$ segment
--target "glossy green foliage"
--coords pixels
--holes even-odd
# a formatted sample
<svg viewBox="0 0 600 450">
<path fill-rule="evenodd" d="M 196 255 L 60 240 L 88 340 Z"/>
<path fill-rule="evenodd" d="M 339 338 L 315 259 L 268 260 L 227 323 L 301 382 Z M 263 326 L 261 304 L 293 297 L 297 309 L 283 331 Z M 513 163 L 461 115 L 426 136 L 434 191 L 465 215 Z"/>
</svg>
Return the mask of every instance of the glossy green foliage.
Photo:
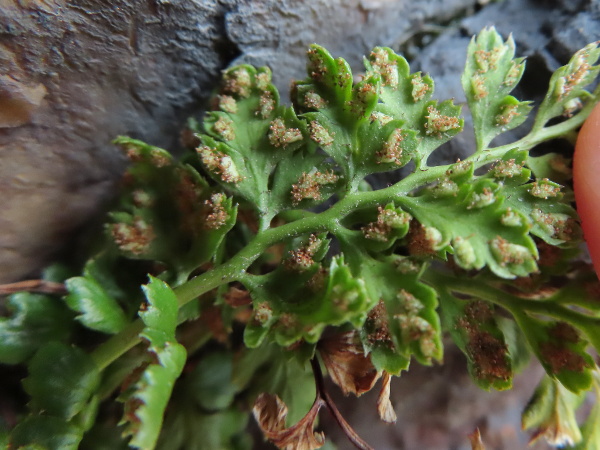
<svg viewBox="0 0 600 450">
<path fill-rule="evenodd" d="M 66 340 L 72 331 L 72 316 L 59 299 L 44 295 L 24 293 L 19 293 L 8 297 L 7 308 L 10 312 L 10 316 L 0 318 L 0 361 L 4 364 L 17 364 L 28 360 L 36 350 L 48 342 Z"/>
<path fill-rule="evenodd" d="M 140 336 L 147 341 L 149 346 L 148 350 L 155 361 L 148 364 L 126 401 L 124 421 L 129 423 L 125 433 L 132 436 L 130 445 L 140 449 L 154 448 L 161 429 L 164 412 L 170 397 L 175 381 L 182 371 L 186 358 L 186 349 L 176 341 L 175 334 L 177 323 L 177 299 L 173 292 L 164 282 L 153 278 L 144 288 L 148 302 L 147 308 L 139 313 L 145 326 Z"/>
<path fill-rule="evenodd" d="M 81 349 L 57 342 L 49 342 L 38 350 L 29 363 L 29 375 L 23 382 L 26 392 L 32 397 L 28 405 L 31 412 L 28 417 L 12 430 L 9 444 L 16 448 L 29 445 L 37 445 L 44 450 L 77 449 L 80 441 L 93 422 L 98 406 L 98 400 L 94 395 L 100 384 L 100 371 L 90 356 Z"/>
<path fill-rule="evenodd" d="M 89 356 L 82 350 L 75 347 L 70 348 L 62 344 L 51 342 L 39 350 L 29 364 L 29 375 L 24 381 L 25 390 L 33 397 L 30 406 L 32 410 L 59 417 L 69 420 L 82 411 L 93 392 L 97 389 L 99 381 L 99 371 Z"/>
<path fill-rule="evenodd" d="M 10 444 L 16 448 L 39 450 L 75 450 L 79 448 L 79 444 L 82 438 L 83 432 L 79 427 L 67 423 L 59 418 L 48 416 L 31 416 L 19 423 L 13 430 L 11 436 Z"/>
<path fill-rule="evenodd" d="M 69 293 L 65 300 L 70 308 L 80 313 L 77 319 L 83 323 L 88 328 L 107 333 L 116 333 L 122 330 L 127 324 L 127 319 L 123 311 L 114 298 L 112 298 L 89 272 L 84 272 L 84 276 L 71 278 L 65 282 Z"/>
</svg>

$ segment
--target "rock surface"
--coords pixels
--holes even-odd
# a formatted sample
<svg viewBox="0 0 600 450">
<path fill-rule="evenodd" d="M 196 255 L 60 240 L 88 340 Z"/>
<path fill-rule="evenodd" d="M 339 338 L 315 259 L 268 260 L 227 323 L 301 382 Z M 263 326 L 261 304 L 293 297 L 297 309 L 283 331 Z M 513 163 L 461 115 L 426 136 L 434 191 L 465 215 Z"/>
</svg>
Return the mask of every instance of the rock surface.
<svg viewBox="0 0 600 450">
<path fill-rule="evenodd" d="M 110 143 L 118 134 L 130 134 L 161 146 L 172 147 L 177 143 L 177 130 L 190 112 L 200 108 L 219 71 L 235 53 L 235 47 L 226 41 L 223 22 L 226 7 L 215 1 L 190 2 L 92 1 L 68 2 L 61 0 L 1 0 L 0 5 L 0 148 L 1 215 L 0 220 L 0 281 L 11 281 L 35 272 L 55 250 L 68 244 L 72 232 L 91 217 L 108 197 L 124 166 L 124 159 Z"/>
<path fill-rule="evenodd" d="M 398 43 L 427 21 L 449 19 L 473 4 L 474 0 L 400 2 L 367 0 L 302 2 L 298 1 L 185 0 L 117 0 L 109 2 L 98 0 L 0 0 L 0 199 L 0 282 L 12 281 L 35 273 L 58 248 L 68 247 L 74 231 L 99 211 L 109 196 L 126 162 L 110 142 L 118 134 L 127 134 L 173 150 L 177 148 L 179 131 L 189 115 L 200 114 L 220 71 L 232 62 L 250 62 L 273 67 L 279 86 L 286 90 L 291 78 L 303 77 L 305 47 L 316 40 L 358 64 L 361 55 L 374 45 Z"/>
</svg>

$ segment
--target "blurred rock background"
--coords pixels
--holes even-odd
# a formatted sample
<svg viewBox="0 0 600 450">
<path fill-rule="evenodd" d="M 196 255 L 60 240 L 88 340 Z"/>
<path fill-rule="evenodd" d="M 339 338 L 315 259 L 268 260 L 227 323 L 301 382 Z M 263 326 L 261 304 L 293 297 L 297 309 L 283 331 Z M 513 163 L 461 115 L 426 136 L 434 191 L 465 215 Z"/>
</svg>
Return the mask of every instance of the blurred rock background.
<svg viewBox="0 0 600 450">
<path fill-rule="evenodd" d="M 40 268 L 59 252 L 70 252 L 79 232 L 102 213 L 125 166 L 125 159 L 110 141 L 122 133 L 177 152 L 180 132 L 188 116 L 200 117 L 221 70 L 241 62 L 271 66 L 284 99 L 291 80 L 304 77 L 304 49 L 313 41 L 325 46 L 333 55 L 345 57 L 359 74 L 362 56 L 376 45 L 389 46 L 407 55 L 413 69 L 428 72 L 435 78 L 437 97 L 464 101 L 459 81 L 469 37 L 485 26 L 494 25 L 505 36 L 512 32 L 519 55 L 528 57 L 526 74 L 517 96 L 523 99 L 540 99 L 552 71 L 566 62 L 573 52 L 600 37 L 600 0 L 506 0 L 493 2 L 480 0 L 111 0 L 0 0 L 0 282 L 10 282 L 36 275 Z M 416 372 L 396 383 L 399 424 L 382 433 L 368 421 L 364 431 L 378 449 L 466 449 L 465 432 L 482 423 L 492 449 L 525 449 L 525 437 L 517 435 L 518 411 L 529 396 L 540 372 L 534 367 L 521 388 L 510 394 L 482 394 L 468 382 L 463 364 L 453 364 L 458 358 L 446 358 L 448 365 L 433 371 Z M 468 131 L 452 141 L 439 158 L 449 162 L 470 152 L 473 138 Z M 420 392 L 429 391 L 431 399 L 423 403 Z M 499 430 L 515 437 L 496 437 Z"/>
</svg>

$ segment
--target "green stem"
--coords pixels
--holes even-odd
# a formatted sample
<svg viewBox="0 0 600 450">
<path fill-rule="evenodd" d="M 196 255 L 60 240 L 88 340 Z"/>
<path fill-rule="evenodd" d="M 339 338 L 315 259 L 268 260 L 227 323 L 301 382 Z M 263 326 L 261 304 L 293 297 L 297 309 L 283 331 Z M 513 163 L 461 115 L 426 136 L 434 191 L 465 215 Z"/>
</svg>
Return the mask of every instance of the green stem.
<svg viewBox="0 0 600 450">
<path fill-rule="evenodd" d="M 278 227 L 261 230 L 247 246 L 227 262 L 175 288 L 180 307 L 201 295 L 223 284 L 238 280 L 243 277 L 246 270 L 266 249 L 279 242 L 301 234 L 335 230 L 339 228 L 341 219 L 357 209 L 380 206 L 394 200 L 402 204 L 402 199 L 413 190 L 442 178 L 451 165 L 444 165 L 417 170 L 411 175 L 389 187 L 375 191 L 365 192 L 350 192 L 336 204 L 322 213 L 305 215 L 289 213 L 297 220 Z M 595 102 L 589 102 L 577 115 L 559 124 L 533 131 L 517 142 L 476 153 L 468 158 L 478 168 L 498 159 L 507 151 L 513 148 L 528 150 L 542 142 L 561 136 L 581 125 L 593 107 Z M 143 328 L 143 322 L 137 320 L 100 346 L 91 355 L 98 366 L 103 369 L 135 345 L 140 342 L 139 334 Z M 494 300 L 508 308 L 511 304 L 507 295 L 502 293 L 503 297 L 499 298 L 494 291 L 486 291 Z M 569 310 L 560 310 L 561 317 L 572 316 L 573 321 L 579 315 Z M 545 313 L 557 313 L 554 308 L 549 308 Z M 536 308 L 531 303 L 530 308 Z"/>
<path fill-rule="evenodd" d="M 590 100 L 585 105 L 576 115 L 569 119 L 554 126 L 548 127 L 543 126 L 553 117 L 546 117 L 543 115 L 538 114 L 531 130 L 530 134 L 536 134 L 548 129 L 552 129 L 561 125 L 568 123 L 575 124 L 572 129 L 581 125 L 589 115 L 597 102 L 600 95 L 600 85 L 596 87 L 593 93 L 586 95 Z M 546 98 L 543 102 L 546 103 Z M 543 108 L 544 104 L 540 107 Z"/>
<path fill-rule="evenodd" d="M 533 313 L 567 322 L 584 332 L 594 347 L 600 348 L 600 339 L 596 332 L 600 319 L 588 316 L 554 301 L 545 301 L 526 299 L 510 294 L 505 291 L 472 279 L 463 279 L 448 275 L 432 270 L 428 270 L 422 276 L 422 280 L 438 289 L 445 289 L 489 301 L 505 309 L 511 313 L 526 335 L 528 334 L 527 325 L 522 321 L 527 313 Z"/>
<path fill-rule="evenodd" d="M 139 343 L 140 339 L 139 335 L 143 329 L 144 325 L 142 321 L 139 319 L 128 325 L 125 329 L 102 344 L 90 355 L 100 370 L 104 369 L 119 357 Z"/>
<path fill-rule="evenodd" d="M 331 208 L 319 214 L 310 215 L 279 227 L 268 229 L 258 233 L 248 245 L 228 261 L 203 274 L 192 279 L 174 289 L 180 307 L 207 292 L 223 284 L 238 280 L 243 277 L 247 268 L 267 249 L 271 246 L 286 239 L 305 233 L 331 230 L 339 225 L 339 220 L 357 208 L 373 206 L 381 204 L 401 190 L 396 185 L 379 191 L 350 194 Z M 100 369 L 104 369 L 128 350 L 140 342 L 139 334 L 143 328 L 143 323 L 139 319 L 101 345 L 92 353 L 92 357 Z"/>
</svg>

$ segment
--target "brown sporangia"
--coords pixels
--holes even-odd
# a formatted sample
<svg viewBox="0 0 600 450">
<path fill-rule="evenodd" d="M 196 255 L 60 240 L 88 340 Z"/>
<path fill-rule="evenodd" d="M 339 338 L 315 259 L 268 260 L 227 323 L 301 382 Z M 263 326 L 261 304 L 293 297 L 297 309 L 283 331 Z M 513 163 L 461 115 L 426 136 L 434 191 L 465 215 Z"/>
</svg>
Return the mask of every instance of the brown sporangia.
<svg viewBox="0 0 600 450">
<path fill-rule="evenodd" d="M 529 192 L 532 196 L 545 199 L 558 197 L 561 192 L 561 187 L 553 182 L 546 178 L 542 178 L 541 180 L 537 180 L 530 184 Z"/>
<path fill-rule="evenodd" d="M 471 77 L 471 85 L 473 92 L 475 100 L 481 100 L 486 97 L 487 97 L 489 93 L 487 88 L 485 85 L 485 77 L 478 74 L 476 74 Z"/>
<path fill-rule="evenodd" d="M 381 299 L 376 306 L 370 311 L 365 322 L 365 329 L 367 332 L 367 339 L 371 345 L 377 345 L 393 349 L 394 347 L 389 328 L 388 319 L 388 314 L 384 303 Z"/>
<path fill-rule="evenodd" d="M 415 103 L 424 99 L 427 94 L 430 90 L 430 85 L 425 82 L 424 81 L 420 73 L 412 75 L 411 81 L 412 87 L 411 93 L 413 100 Z"/>
<path fill-rule="evenodd" d="M 216 97 L 216 99 L 218 102 L 218 107 L 224 112 L 232 114 L 236 114 L 238 110 L 237 102 L 232 96 L 226 95 L 221 95 Z"/>
<path fill-rule="evenodd" d="M 495 258 L 502 267 L 513 264 L 518 265 L 524 264 L 528 261 L 534 261 L 535 257 L 531 250 L 524 246 L 512 243 L 500 236 L 497 236 L 489 242 L 490 249 Z"/>
<path fill-rule="evenodd" d="M 403 150 L 402 143 L 404 139 L 403 130 L 399 128 L 396 128 L 384 143 L 380 151 L 376 152 L 376 160 L 377 164 L 386 163 L 393 163 L 400 166 L 402 163 Z"/>
<path fill-rule="evenodd" d="M 196 183 L 190 173 L 185 170 L 181 169 L 177 171 L 178 179 L 174 189 L 174 195 L 176 203 L 181 219 L 181 231 L 189 234 L 193 234 L 202 228 L 205 222 L 205 215 L 201 213 L 201 204 L 202 188 Z"/>
<path fill-rule="evenodd" d="M 165 167 L 171 164 L 172 160 L 171 156 L 162 150 L 155 148 L 151 148 L 148 152 L 144 152 L 141 148 L 134 144 L 128 143 L 119 144 L 119 145 L 125 153 L 128 159 L 133 163 L 148 162 L 158 168 Z"/>
<path fill-rule="evenodd" d="M 259 101 L 259 108 L 255 113 L 264 119 L 266 119 L 271 116 L 276 107 L 276 102 L 273 96 L 273 93 L 269 90 L 264 90 L 261 94 Z"/>
<path fill-rule="evenodd" d="M 322 242 L 322 241 L 313 234 L 309 237 L 308 243 L 299 249 L 290 251 L 289 256 L 284 262 L 285 267 L 291 270 L 303 271 L 311 267 L 315 262 L 313 257 Z"/>
<path fill-rule="evenodd" d="M 324 127 L 318 122 L 318 121 L 314 120 L 309 123 L 310 138 L 316 143 L 321 146 L 325 147 L 332 144 L 334 141 L 335 133 L 329 131 Z"/>
<path fill-rule="evenodd" d="M 489 304 L 483 301 L 477 300 L 468 303 L 465 307 L 465 314 L 470 322 L 477 323 L 483 323 L 488 321 L 493 320 L 494 314 L 493 310 Z"/>
<path fill-rule="evenodd" d="M 477 73 L 484 74 L 491 70 L 493 71 L 497 69 L 497 65 L 499 58 L 504 51 L 504 47 L 495 47 L 489 51 L 481 49 L 474 52 L 475 61 L 478 68 Z"/>
<path fill-rule="evenodd" d="M 542 240 L 538 240 L 536 243 L 539 255 L 538 264 L 541 267 L 554 267 L 559 262 L 563 252 L 561 248 L 553 245 L 548 244 Z"/>
<path fill-rule="evenodd" d="M 441 112 L 431 105 L 427 107 L 428 114 L 424 117 L 428 120 L 424 125 L 427 135 L 435 135 L 439 137 L 444 133 L 460 128 L 460 122 L 459 118 L 452 116 L 448 116 L 441 114 Z"/>
<path fill-rule="evenodd" d="M 263 326 L 271 320 L 273 316 L 273 309 L 269 306 L 268 302 L 261 302 L 254 306 L 253 310 L 252 319 L 254 325 Z"/>
<path fill-rule="evenodd" d="M 522 115 L 518 111 L 518 104 L 507 104 L 503 106 L 500 114 L 496 115 L 495 120 L 497 126 L 506 126 L 510 124 L 515 117 Z"/>
<path fill-rule="evenodd" d="M 505 79 L 502 84 L 508 86 L 513 86 L 518 80 L 520 76 L 521 70 L 524 64 L 518 64 L 514 61 L 510 61 L 510 68 L 507 73 Z"/>
<path fill-rule="evenodd" d="M 316 49 L 312 48 L 307 51 L 309 63 L 307 69 L 307 70 L 313 80 L 317 82 L 321 82 L 328 71 L 328 69 L 322 57 Z"/>
<path fill-rule="evenodd" d="M 230 156 L 216 149 L 205 145 L 200 145 L 196 150 L 206 168 L 211 172 L 220 177 L 222 181 L 229 183 L 237 184 L 243 179 L 240 175 L 235 164 Z"/>
<path fill-rule="evenodd" d="M 223 205 L 226 198 L 224 194 L 217 193 L 212 195 L 210 199 L 204 202 L 206 213 L 204 225 L 204 228 L 211 229 L 218 229 L 225 225 L 230 216 Z"/>
<path fill-rule="evenodd" d="M 497 161 L 491 171 L 494 177 L 499 178 L 510 178 L 521 175 L 523 171 L 523 163 L 519 163 L 513 158 L 505 161 L 503 160 Z"/>
<path fill-rule="evenodd" d="M 379 214 L 376 222 L 372 222 L 361 228 L 365 237 L 365 238 L 382 242 L 388 242 L 388 236 L 391 231 L 391 227 L 384 222 L 381 216 L 381 212 L 383 211 L 383 207 L 379 207 L 378 210 L 380 214 Z"/>
<path fill-rule="evenodd" d="M 336 334 L 327 337 L 321 340 L 318 345 L 319 352 L 327 370 L 333 382 L 340 387 L 344 395 L 352 394 L 359 396 L 371 390 L 381 374 L 374 366 L 369 355 L 365 355 L 365 350 L 356 331 Z"/>
<path fill-rule="evenodd" d="M 548 234 L 553 238 L 565 241 L 571 241 L 579 236 L 579 227 L 576 220 L 565 214 L 545 213 L 539 209 L 534 209 L 531 214 L 531 216 L 535 224 L 542 228 L 542 230 Z"/>
<path fill-rule="evenodd" d="M 549 335 L 556 340 L 560 342 L 577 343 L 579 340 L 579 335 L 577 331 L 574 327 L 569 324 L 565 322 L 557 322 L 549 331 Z"/>
<path fill-rule="evenodd" d="M 320 409 L 325 403 L 320 397 L 316 399 L 308 413 L 296 424 L 286 429 L 285 423 L 288 411 L 287 407 L 283 401 L 276 395 L 265 393 L 259 395 L 254 404 L 253 411 L 254 416 L 265 437 L 282 450 L 311 450 L 323 447 L 325 440 L 323 433 L 314 431 L 315 422 Z"/>
<path fill-rule="evenodd" d="M 388 51 L 382 48 L 378 48 L 371 52 L 370 58 L 373 69 L 381 75 L 382 85 L 392 88 L 397 88 L 399 83 L 398 69 L 396 60 L 390 60 Z"/>
<path fill-rule="evenodd" d="M 314 91 L 308 91 L 304 96 L 304 105 L 305 107 L 318 110 L 323 108 L 327 105 L 327 101 Z"/>
<path fill-rule="evenodd" d="M 303 139 L 303 136 L 301 132 L 298 128 L 288 128 L 281 118 L 277 118 L 271 122 L 268 135 L 270 144 L 277 148 L 281 147 L 284 148 L 288 145 Z"/>
<path fill-rule="evenodd" d="M 582 372 L 587 365 L 583 357 L 572 350 L 557 343 L 544 343 L 540 345 L 540 351 L 543 361 L 550 366 L 551 373 L 558 374 L 564 370 L 576 372 Z"/>
<path fill-rule="evenodd" d="M 250 74 L 247 69 L 240 67 L 235 70 L 227 72 L 224 76 L 223 91 L 225 93 L 236 95 L 242 98 L 246 98 L 250 95 L 252 86 L 252 79 Z"/>
<path fill-rule="evenodd" d="M 363 82 L 353 90 L 353 94 L 354 100 L 349 102 L 348 103 L 351 112 L 358 116 L 364 116 L 367 111 L 367 108 L 370 100 L 377 96 L 377 87 L 371 82 Z"/>
<path fill-rule="evenodd" d="M 503 213 L 500 219 L 501 224 L 508 227 L 520 227 L 524 224 L 524 220 L 520 213 L 514 211 L 511 207 L 508 207 Z"/>
<path fill-rule="evenodd" d="M 110 226 L 110 231 L 114 241 L 121 250 L 136 255 L 140 255 L 148 252 L 151 244 L 155 239 L 155 235 L 153 227 L 140 217 L 134 217 L 133 224 L 117 223 Z"/>
<path fill-rule="evenodd" d="M 377 221 L 369 223 L 364 227 L 362 229 L 365 238 L 375 240 L 381 242 L 387 242 L 392 229 L 404 226 L 410 222 L 412 218 L 408 213 L 403 212 L 399 213 L 393 209 L 384 208 L 379 205 L 378 212 Z"/>
<path fill-rule="evenodd" d="M 309 173 L 305 172 L 300 176 L 297 183 L 292 185 L 291 195 L 293 203 L 296 205 L 305 199 L 312 199 L 318 201 L 322 199 L 321 186 L 326 185 L 334 184 L 338 181 L 339 176 L 328 170 L 323 172 L 317 171 Z"/>
<path fill-rule="evenodd" d="M 217 120 L 213 125 L 213 131 L 219 135 L 223 140 L 227 141 L 231 141 L 236 139 L 236 135 L 234 127 L 234 123 L 232 119 L 226 116 L 220 116 Z"/>
<path fill-rule="evenodd" d="M 474 367 L 478 378 L 491 381 L 496 380 L 501 380 L 505 381 L 511 378 L 512 374 L 511 367 L 507 364 L 508 352 L 506 344 L 488 332 L 478 330 L 476 331 L 472 330 L 469 334 L 469 342 L 466 349 L 473 360 Z"/>
<path fill-rule="evenodd" d="M 588 365 L 583 357 L 574 350 L 570 348 L 570 345 L 579 343 L 580 338 L 577 330 L 570 325 L 564 322 L 556 322 L 548 331 L 549 340 L 539 345 L 542 361 L 548 365 L 552 373 L 557 374 L 565 370 L 576 372 L 582 372 Z"/>
<path fill-rule="evenodd" d="M 442 239 L 440 231 L 432 227 L 427 227 L 419 223 L 415 220 L 412 220 L 410 224 L 409 231 L 407 237 L 408 248 L 410 255 L 419 256 L 425 256 L 435 254 Z"/>
<path fill-rule="evenodd" d="M 494 315 L 492 307 L 483 301 L 473 301 L 466 304 L 464 317 L 460 318 L 457 323 L 457 327 L 465 331 L 467 339 L 466 351 L 473 364 L 474 373 L 477 378 L 491 382 L 498 381 L 507 381 L 513 376 L 508 355 L 508 348 L 505 342 L 485 329 L 486 325 L 494 322 Z"/>
<path fill-rule="evenodd" d="M 579 84 L 583 82 L 590 71 L 593 67 L 588 61 L 591 49 L 596 47 L 598 43 L 594 43 L 585 47 L 577 52 L 572 60 L 574 64 L 572 63 L 567 66 L 568 72 L 559 79 L 554 93 L 558 98 L 560 100 L 566 98 L 573 89 Z"/>
</svg>

